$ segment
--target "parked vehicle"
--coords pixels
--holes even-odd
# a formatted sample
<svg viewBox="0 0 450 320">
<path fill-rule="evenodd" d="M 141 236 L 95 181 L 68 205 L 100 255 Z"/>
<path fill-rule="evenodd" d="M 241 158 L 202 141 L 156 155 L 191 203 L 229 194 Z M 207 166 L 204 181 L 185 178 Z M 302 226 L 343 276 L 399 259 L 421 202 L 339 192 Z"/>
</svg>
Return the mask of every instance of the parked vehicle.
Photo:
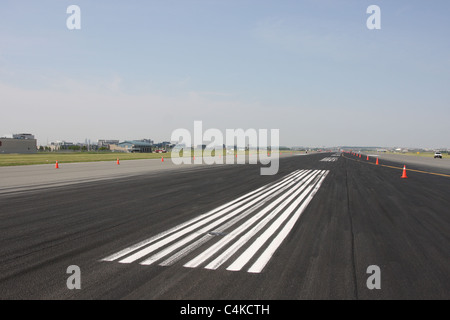
<svg viewBox="0 0 450 320">
<path fill-rule="evenodd" d="M 442 160 L 442 156 L 441 152 L 435 152 L 434 157 L 435 158 L 441 158 Z"/>
</svg>

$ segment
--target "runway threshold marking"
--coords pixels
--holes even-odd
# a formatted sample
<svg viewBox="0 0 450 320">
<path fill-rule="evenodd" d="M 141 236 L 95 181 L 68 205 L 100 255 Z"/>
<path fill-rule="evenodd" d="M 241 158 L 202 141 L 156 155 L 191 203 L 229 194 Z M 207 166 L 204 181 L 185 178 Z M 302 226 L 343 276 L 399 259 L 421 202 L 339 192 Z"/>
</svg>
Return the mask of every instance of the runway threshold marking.
<svg viewBox="0 0 450 320">
<path fill-rule="evenodd" d="M 191 268 L 203 267 L 212 271 L 227 263 L 226 271 L 239 271 L 248 265 L 247 272 L 254 273 L 260 273 L 264 268 L 290 232 L 299 218 L 321 186 L 329 171 L 325 170 L 297 170 L 273 183 L 261 187 L 219 207 L 175 227 L 111 255 L 101 260 L 110 262 L 129 263 L 137 262 L 142 265 L 151 265 L 159 262 L 159 266 L 171 266 L 185 257 L 184 267 Z"/>
<path fill-rule="evenodd" d="M 327 157 L 320 160 L 320 161 L 327 162 L 334 162 L 338 160 L 338 158 L 334 156 L 330 156 L 332 157 Z"/>
<path fill-rule="evenodd" d="M 450 177 L 450 175 L 446 174 L 432 172 L 419 170 L 413 169 L 406 169 L 409 171 L 427 174 L 435 175 L 439 176 Z M 356 159 L 349 158 L 343 155 L 343 157 L 349 160 L 366 163 L 368 164 L 375 165 L 377 164 L 373 163 Z M 386 167 L 390 168 L 403 170 L 403 167 L 390 166 L 388 165 L 379 164 L 378 166 Z"/>
</svg>

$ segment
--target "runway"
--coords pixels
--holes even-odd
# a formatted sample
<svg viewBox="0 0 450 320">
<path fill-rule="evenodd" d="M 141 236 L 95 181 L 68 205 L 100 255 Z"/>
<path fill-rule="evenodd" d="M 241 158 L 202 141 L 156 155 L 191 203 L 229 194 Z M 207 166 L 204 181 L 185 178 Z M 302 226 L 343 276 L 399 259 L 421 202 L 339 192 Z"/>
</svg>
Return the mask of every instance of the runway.
<svg viewBox="0 0 450 320">
<path fill-rule="evenodd" d="M 69 182 L 52 180 L 50 184 L 40 186 L 21 177 L 20 192 L 5 192 L 0 195 L 0 299 L 226 299 L 241 300 L 352 299 L 450 299 L 450 217 L 447 212 L 450 205 L 450 177 L 408 171 L 408 179 L 400 179 L 399 164 L 383 158 L 383 164 L 393 167 L 375 166 L 373 158 L 367 162 L 347 154 L 321 153 L 298 157 L 282 156 L 278 175 L 261 177 L 259 165 L 206 165 L 147 171 L 130 167 L 119 175 L 107 178 L 107 171 L 97 179 Z M 78 265 L 81 271 L 81 290 L 69 290 L 66 285 L 69 265 Z M 369 289 L 367 267 L 377 264 L 381 271 L 381 289 Z M 409 164 L 410 169 L 432 171 L 432 167 Z M 450 174 L 444 167 L 438 172 Z"/>
<path fill-rule="evenodd" d="M 58 169 L 55 169 L 56 165 L 54 164 L 0 167 L 0 194 L 9 193 L 15 193 L 24 191 L 37 190 L 44 188 L 57 187 L 94 181 L 107 180 L 122 178 L 132 178 L 136 176 L 154 174 L 160 174 L 168 170 L 202 170 L 207 161 L 200 163 L 194 158 L 182 164 L 174 164 L 171 159 L 163 156 L 159 159 L 121 160 L 118 165 L 116 161 L 81 162 L 79 163 L 66 163 L 58 164 Z M 232 163 L 238 161 L 234 156 L 228 155 L 216 161 L 224 165 L 228 162 Z M 258 162 L 258 155 L 251 155 L 242 160 L 247 162 L 251 161 Z M 285 153 L 280 153 L 278 157 L 285 157 L 290 155 Z M 302 156 L 305 154 L 297 154 Z"/>
<path fill-rule="evenodd" d="M 151 238 L 102 260 L 105 261 L 115 261 L 132 252 L 140 250 L 118 262 L 125 263 L 131 263 L 168 244 L 178 238 L 185 236 L 183 239 L 154 255 L 142 261 L 140 265 L 150 265 L 164 257 L 173 253 L 175 254 L 164 261 L 160 265 L 169 266 L 204 244 L 219 236 L 223 236 L 222 239 L 194 258 L 183 265 L 187 267 L 197 267 L 218 252 L 222 247 L 229 246 L 229 248 L 206 266 L 206 269 L 215 270 L 234 254 L 249 240 L 254 237 L 264 228 L 264 231 L 247 250 L 242 253 L 226 270 L 240 271 L 244 266 L 270 237 L 274 234 L 275 230 L 281 229 L 271 244 L 247 272 L 260 273 L 274 252 L 284 239 L 325 178 L 328 171 L 304 170 L 295 172 L 283 178 L 277 183 L 262 187 L 207 213 L 180 225 L 155 237 Z M 298 210 L 282 229 L 280 228 L 289 217 L 292 212 Z M 198 237 L 198 239 L 181 250 L 176 251 L 181 247 L 186 245 Z M 247 220 L 238 227 L 233 229 L 233 226 L 244 220 Z M 239 239 L 230 246 L 230 242 L 242 235 Z M 277 215 L 285 209 L 283 214 Z M 301 208 L 297 208 L 302 203 Z"/>
</svg>

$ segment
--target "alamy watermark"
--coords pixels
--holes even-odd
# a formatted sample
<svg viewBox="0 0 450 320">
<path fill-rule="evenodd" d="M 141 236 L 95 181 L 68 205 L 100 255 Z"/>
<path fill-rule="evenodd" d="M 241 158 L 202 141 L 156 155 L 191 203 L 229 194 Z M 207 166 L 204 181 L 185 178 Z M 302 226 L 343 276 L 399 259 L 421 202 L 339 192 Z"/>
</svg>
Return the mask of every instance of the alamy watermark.
<svg viewBox="0 0 450 320">
<path fill-rule="evenodd" d="M 381 10 L 379 6 L 375 5 L 371 5 L 367 8 L 366 12 L 367 14 L 371 14 L 368 18 L 366 22 L 366 25 L 369 30 L 380 30 L 381 28 Z"/>
<path fill-rule="evenodd" d="M 77 5 L 71 5 L 66 8 L 66 13 L 71 15 L 66 19 L 66 27 L 70 30 L 81 30 L 81 8 Z M 366 21 L 366 25 L 369 30 L 381 30 L 381 8 L 377 5 L 370 5 L 366 10 L 366 14 L 371 14 Z"/>
<path fill-rule="evenodd" d="M 66 13 L 71 15 L 66 19 L 66 27 L 70 30 L 80 30 L 81 28 L 81 10 L 79 6 L 77 5 L 71 5 L 67 7 Z"/>
<path fill-rule="evenodd" d="M 80 289 L 81 289 L 81 271 L 79 266 L 75 265 L 72 265 L 67 268 L 66 272 L 67 274 L 71 274 L 68 278 L 66 282 L 66 285 L 69 290 Z"/>
<path fill-rule="evenodd" d="M 194 121 L 194 130 L 192 135 L 188 129 L 180 128 L 173 131 L 171 137 L 171 141 L 175 146 L 171 152 L 171 158 L 173 163 L 177 165 L 184 164 L 235 164 L 245 164 L 248 157 L 248 164 L 259 164 L 264 165 L 260 171 L 261 175 L 274 175 L 278 172 L 279 166 L 279 129 L 270 129 L 270 136 L 268 129 L 226 129 L 224 134 L 219 129 L 211 128 L 203 132 L 203 125 L 202 121 Z M 202 151 L 202 157 L 191 157 L 192 153 L 196 148 L 200 148 Z M 231 156 L 223 150 L 230 150 L 234 150 Z M 250 151 L 255 151 L 253 155 L 250 155 Z"/>
<path fill-rule="evenodd" d="M 371 275 L 367 278 L 366 284 L 367 288 L 371 290 L 376 289 L 381 289 L 381 270 L 379 266 L 375 265 L 369 265 L 367 269 L 366 273 Z"/>
</svg>

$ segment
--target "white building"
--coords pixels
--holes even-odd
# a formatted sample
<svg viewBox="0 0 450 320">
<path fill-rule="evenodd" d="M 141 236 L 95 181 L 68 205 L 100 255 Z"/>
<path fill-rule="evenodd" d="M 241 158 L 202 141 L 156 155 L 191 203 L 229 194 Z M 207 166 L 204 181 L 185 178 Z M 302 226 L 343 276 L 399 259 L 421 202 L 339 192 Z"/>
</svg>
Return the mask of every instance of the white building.
<svg viewBox="0 0 450 320">
<path fill-rule="evenodd" d="M 70 149 L 68 148 L 74 146 L 74 143 L 70 142 L 62 141 L 57 141 L 55 142 L 51 142 L 48 146 L 52 152 L 53 151 L 68 150 Z"/>
</svg>

